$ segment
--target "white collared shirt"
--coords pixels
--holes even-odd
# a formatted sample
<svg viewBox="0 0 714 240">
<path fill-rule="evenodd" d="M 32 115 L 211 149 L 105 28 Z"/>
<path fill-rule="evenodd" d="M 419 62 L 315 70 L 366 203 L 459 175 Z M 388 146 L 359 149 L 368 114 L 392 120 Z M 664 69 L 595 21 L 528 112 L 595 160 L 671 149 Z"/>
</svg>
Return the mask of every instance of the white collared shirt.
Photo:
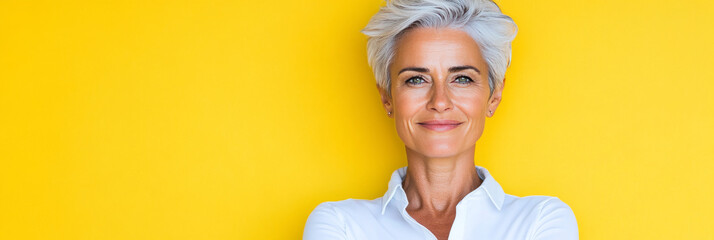
<svg viewBox="0 0 714 240">
<path fill-rule="evenodd" d="M 456 206 L 456 214 L 448 239 L 528 239 L 549 240 L 554 239 L 563 240 L 578 239 L 578 228 L 574 213 L 568 205 L 556 197 L 542 196 L 519 197 L 507 194 L 484 167 L 476 166 L 479 177 L 483 180 L 479 187 L 465 196 Z M 386 194 L 382 197 L 372 200 L 347 199 L 342 201 L 326 202 L 319 204 L 308 217 L 303 234 L 303 240 L 368 239 L 437 239 L 430 231 L 411 217 L 406 210 L 408 202 L 402 183 L 405 176 L 407 167 L 403 167 L 393 172 Z"/>
</svg>

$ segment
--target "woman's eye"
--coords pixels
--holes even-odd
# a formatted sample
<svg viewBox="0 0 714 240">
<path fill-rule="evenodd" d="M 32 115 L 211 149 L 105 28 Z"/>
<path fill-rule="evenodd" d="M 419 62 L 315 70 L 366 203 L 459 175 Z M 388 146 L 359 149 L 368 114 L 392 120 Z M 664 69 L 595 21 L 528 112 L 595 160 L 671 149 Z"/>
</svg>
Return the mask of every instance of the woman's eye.
<svg viewBox="0 0 714 240">
<path fill-rule="evenodd" d="M 426 81 L 423 78 L 419 77 L 413 77 L 406 80 L 406 83 L 410 85 L 418 85 Z"/>
<path fill-rule="evenodd" d="M 472 82 L 474 81 L 470 78 L 465 76 L 460 76 L 455 79 L 455 81 L 458 83 L 463 84 L 467 84 L 471 82 Z"/>
</svg>

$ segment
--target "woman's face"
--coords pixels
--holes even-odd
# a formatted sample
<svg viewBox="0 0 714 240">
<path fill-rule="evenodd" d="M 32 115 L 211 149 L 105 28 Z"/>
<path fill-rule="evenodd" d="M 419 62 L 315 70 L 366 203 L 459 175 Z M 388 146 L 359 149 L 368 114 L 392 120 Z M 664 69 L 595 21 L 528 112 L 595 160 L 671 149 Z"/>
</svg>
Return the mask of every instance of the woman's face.
<svg viewBox="0 0 714 240">
<path fill-rule="evenodd" d="M 489 98 L 488 67 L 482 56 L 477 43 L 466 33 L 460 30 L 445 28 L 416 28 L 404 33 L 397 43 L 397 48 L 390 70 L 392 98 L 388 97 L 383 89 L 379 89 L 385 109 L 392 112 L 398 134 L 408 148 L 427 157 L 436 158 L 448 157 L 474 150 L 475 144 L 482 134 L 486 116 L 490 117 L 500 102 L 502 89 L 494 89 L 493 97 Z"/>
</svg>

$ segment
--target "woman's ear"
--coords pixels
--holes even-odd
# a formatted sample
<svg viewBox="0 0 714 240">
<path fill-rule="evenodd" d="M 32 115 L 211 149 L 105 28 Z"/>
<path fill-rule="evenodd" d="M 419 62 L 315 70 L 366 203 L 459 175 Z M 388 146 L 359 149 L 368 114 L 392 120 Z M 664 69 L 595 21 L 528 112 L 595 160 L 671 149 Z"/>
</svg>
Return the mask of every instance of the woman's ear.
<svg viewBox="0 0 714 240">
<path fill-rule="evenodd" d="M 383 106 L 387 112 L 387 113 L 389 117 L 392 117 L 393 111 L 392 99 L 391 98 L 385 89 L 379 86 L 379 84 L 376 84 L 376 86 L 379 92 Z"/>
<path fill-rule="evenodd" d="M 502 93 L 503 89 L 505 86 L 505 77 L 503 81 L 503 82 L 499 88 L 494 89 L 494 90 L 488 103 L 488 111 L 487 115 L 488 117 L 492 117 L 495 113 L 496 110 L 502 99 Z"/>
</svg>

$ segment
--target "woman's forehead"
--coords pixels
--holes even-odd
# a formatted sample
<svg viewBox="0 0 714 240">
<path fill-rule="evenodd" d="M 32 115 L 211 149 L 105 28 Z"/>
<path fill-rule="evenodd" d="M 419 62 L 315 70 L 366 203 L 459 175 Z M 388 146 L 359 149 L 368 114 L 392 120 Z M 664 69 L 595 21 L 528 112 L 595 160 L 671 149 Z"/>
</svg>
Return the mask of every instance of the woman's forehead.
<svg viewBox="0 0 714 240">
<path fill-rule="evenodd" d="M 425 67 L 430 66 L 436 67 L 441 66 L 447 67 L 457 65 L 471 64 L 474 65 L 481 65 L 485 64 L 483 60 L 477 43 L 465 32 L 457 29 L 445 28 L 416 28 L 408 31 L 398 40 L 393 64 L 397 66 L 412 65 Z"/>
</svg>

